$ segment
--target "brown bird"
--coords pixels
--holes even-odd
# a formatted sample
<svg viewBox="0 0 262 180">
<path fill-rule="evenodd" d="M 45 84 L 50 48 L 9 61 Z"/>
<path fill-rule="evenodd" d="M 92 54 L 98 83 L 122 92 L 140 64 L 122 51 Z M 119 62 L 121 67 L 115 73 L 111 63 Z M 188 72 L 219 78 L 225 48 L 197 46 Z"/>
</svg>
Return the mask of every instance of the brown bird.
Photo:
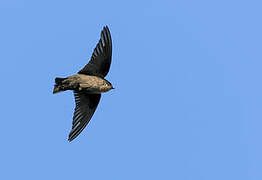
<svg viewBox="0 0 262 180">
<path fill-rule="evenodd" d="M 71 141 L 77 137 L 83 130 L 87 125 L 94 113 L 101 97 L 101 93 L 114 89 L 111 83 L 104 78 L 108 73 L 110 67 L 112 54 L 112 42 L 110 32 L 106 25 L 102 30 L 100 39 L 93 52 L 91 59 L 88 64 L 75 75 L 70 76 L 65 78 L 55 78 L 55 83 L 53 92 L 54 94 L 60 92 L 68 90 L 73 90 L 76 104 L 73 118 L 72 129 L 67 140 Z"/>
</svg>

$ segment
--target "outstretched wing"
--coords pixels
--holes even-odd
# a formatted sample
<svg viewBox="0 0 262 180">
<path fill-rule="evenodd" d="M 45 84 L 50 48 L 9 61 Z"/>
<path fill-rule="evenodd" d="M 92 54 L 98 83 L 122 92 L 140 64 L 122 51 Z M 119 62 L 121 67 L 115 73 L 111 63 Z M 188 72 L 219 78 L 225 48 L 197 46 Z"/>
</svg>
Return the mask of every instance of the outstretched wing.
<svg viewBox="0 0 262 180">
<path fill-rule="evenodd" d="M 80 91 L 74 91 L 75 101 L 76 106 L 75 109 L 73 118 L 72 129 L 69 135 L 69 136 L 68 140 L 71 141 L 77 137 L 83 130 L 86 126 L 92 117 L 95 111 L 101 97 L 101 94 L 88 94 L 84 92 Z"/>
<path fill-rule="evenodd" d="M 110 32 L 107 26 L 105 26 L 102 31 L 101 34 L 100 40 L 99 41 L 95 48 L 90 61 L 89 62 L 83 69 L 78 72 L 80 74 L 93 75 L 98 76 L 104 78 L 107 74 L 109 70 L 111 64 L 112 50 L 112 42 Z"/>
</svg>

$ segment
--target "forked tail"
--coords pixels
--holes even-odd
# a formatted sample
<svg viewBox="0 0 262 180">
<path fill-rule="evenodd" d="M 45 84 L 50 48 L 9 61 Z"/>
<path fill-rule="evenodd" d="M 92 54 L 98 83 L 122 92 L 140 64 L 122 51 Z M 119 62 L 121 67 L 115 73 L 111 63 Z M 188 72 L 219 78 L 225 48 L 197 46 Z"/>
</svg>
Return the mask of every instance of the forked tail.
<svg viewBox="0 0 262 180">
<path fill-rule="evenodd" d="M 63 81 L 68 78 L 61 78 L 57 77 L 56 79 L 55 77 L 55 83 L 53 91 L 53 94 L 61 92 L 66 90 L 63 85 Z"/>
</svg>

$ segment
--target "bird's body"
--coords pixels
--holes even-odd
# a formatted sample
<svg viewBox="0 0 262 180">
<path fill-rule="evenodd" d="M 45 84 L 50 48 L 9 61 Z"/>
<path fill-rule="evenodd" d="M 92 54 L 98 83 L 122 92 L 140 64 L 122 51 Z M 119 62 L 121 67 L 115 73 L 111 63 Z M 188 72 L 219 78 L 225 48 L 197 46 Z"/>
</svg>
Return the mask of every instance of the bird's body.
<svg viewBox="0 0 262 180">
<path fill-rule="evenodd" d="M 101 94 L 110 90 L 113 89 L 112 84 L 104 78 L 107 74 L 109 70 L 111 62 L 112 50 L 112 42 L 110 33 L 107 26 L 103 28 L 101 33 L 101 37 L 92 55 L 91 59 L 87 65 L 76 74 L 65 78 L 55 78 L 55 84 L 53 92 L 54 94 L 60 92 L 68 90 L 72 90 L 74 93 L 76 107 L 74 113 L 72 127 L 68 140 L 71 141 L 77 137 L 81 133 L 88 123 L 92 117 L 101 98 Z"/>
<path fill-rule="evenodd" d="M 105 79 L 95 76 L 86 75 L 80 74 L 75 74 L 77 75 L 73 75 L 66 78 L 59 78 L 57 79 L 62 79 L 62 81 L 57 83 L 59 85 L 54 88 L 54 93 L 60 92 L 66 90 L 72 90 L 83 91 L 89 94 L 98 94 L 106 92 L 112 89 L 114 89 L 113 88 L 110 82 Z"/>
</svg>

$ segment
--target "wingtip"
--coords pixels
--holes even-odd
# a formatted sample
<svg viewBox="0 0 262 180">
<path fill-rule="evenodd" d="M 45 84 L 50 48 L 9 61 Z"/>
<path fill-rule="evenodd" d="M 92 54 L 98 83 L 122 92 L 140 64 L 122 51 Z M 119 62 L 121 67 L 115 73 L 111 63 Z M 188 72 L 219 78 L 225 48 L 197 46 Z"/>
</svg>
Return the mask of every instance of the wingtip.
<svg viewBox="0 0 262 180">
<path fill-rule="evenodd" d="M 110 33 L 108 25 L 106 25 L 103 27 L 103 31 L 106 31 L 108 33 L 109 32 Z"/>
<path fill-rule="evenodd" d="M 71 131 L 68 136 L 68 141 L 71 142 L 77 137 L 73 135 Z"/>
<path fill-rule="evenodd" d="M 68 137 L 68 141 L 71 142 L 76 138 L 76 136 L 72 136 L 70 132 L 70 135 Z"/>
<path fill-rule="evenodd" d="M 101 33 L 101 37 L 106 39 L 106 40 L 109 44 L 109 46 L 111 50 L 109 51 L 112 51 L 112 42 L 111 33 L 107 25 L 105 26 L 104 27 Z"/>
</svg>

